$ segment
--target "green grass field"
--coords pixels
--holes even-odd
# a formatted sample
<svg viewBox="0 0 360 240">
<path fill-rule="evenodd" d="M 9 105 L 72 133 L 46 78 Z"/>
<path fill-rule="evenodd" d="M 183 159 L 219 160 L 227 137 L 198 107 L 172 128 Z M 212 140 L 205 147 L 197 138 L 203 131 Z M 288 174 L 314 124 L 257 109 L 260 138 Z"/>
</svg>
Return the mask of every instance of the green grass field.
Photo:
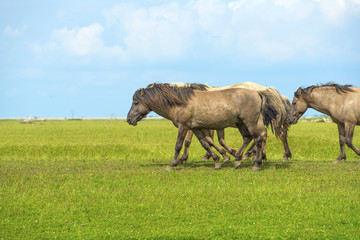
<svg viewBox="0 0 360 240">
<path fill-rule="evenodd" d="M 360 158 L 347 147 L 348 161 L 340 164 L 331 164 L 339 154 L 337 127 L 332 123 L 299 123 L 290 128 L 289 143 L 294 158 L 287 162 L 281 162 L 283 151 L 281 143 L 270 131 L 267 146 L 267 161 L 260 172 L 252 173 L 252 161 L 247 161 L 238 169 L 233 169 L 233 159 L 220 170 L 214 170 L 214 161 L 200 161 L 204 151 L 196 139 L 190 147 L 190 157 L 186 166 L 180 166 L 171 172 L 163 171 L 172 158 L 178 130 L 168 120 L 146 120 L 133 127 L 121 120 L 49 121 L 30 124 L 20 124 L 16 121 L 0 121 L 0 239 L 252 239 L 360 239 Z M 226 129 L 226 138 L 228 145 L 238 148 L 242 142 L 240 135 L 235 129 Z M 360 133 L 356 131 L 354 142 L 360 148 Z"/>
</svg>

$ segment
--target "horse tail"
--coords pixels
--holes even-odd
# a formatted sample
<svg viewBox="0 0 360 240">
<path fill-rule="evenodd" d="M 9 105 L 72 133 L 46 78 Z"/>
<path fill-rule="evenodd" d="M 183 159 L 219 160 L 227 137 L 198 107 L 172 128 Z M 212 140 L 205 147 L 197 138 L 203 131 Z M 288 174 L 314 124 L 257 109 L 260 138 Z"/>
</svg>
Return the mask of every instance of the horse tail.
<svg viewBox="0 0 360 240">
<path fill-rule="evenodd" d="M 286 132 L 289 126 L 287 119 L 287 112 L 285 106 L 285 100 L 283 100 L 279 92 L 275 88 L 269 87 L 265 90 L 259 91 L 259 93 L 262 99 L 263 104 L 262 105 L 262 112 L 264 124 L 268 127 L 270 124 L 272 131 L 278 137 Z"/>
<path fill-rule="evenodd" d="M 291 108 L 291 104 L 290 100 L 286 97 L 285 96 L 281 96 L 282 102 L 284 106 L 286 113 L 286 118 L 284 119 L 283 126 L 284 130 L 287 131 L 290 127 L 290 122 L 288 120 L 288 115 L 290 114 Z"/>
</svg>

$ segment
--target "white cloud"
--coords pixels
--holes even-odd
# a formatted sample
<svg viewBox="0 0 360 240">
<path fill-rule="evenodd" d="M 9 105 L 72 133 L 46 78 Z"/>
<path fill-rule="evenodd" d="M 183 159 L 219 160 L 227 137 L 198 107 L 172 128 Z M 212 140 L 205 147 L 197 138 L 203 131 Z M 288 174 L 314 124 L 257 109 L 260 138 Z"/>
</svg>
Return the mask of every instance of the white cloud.
<svg viewBox="0 0 360 240">
<path fill-rule="evenodd" d="M 308 58 L 328 56 L 334 56 L 338 54 L 349 54 L 349 48 L 344 46 L 339 45 L 339 39 L 335 39 L 332 35 L 346 25 L 354 12 L 351 8 L 352 4 L 350 0 L 310 0 L 306 1 L 300 0 L 275 0 L 271 1 L 257 0 L 248 1 L 246 0 L 232 1 L 226 4 L 228 9 L 224 8 L 225 3 L 222 1 L 196 1 L 196 3 L 199 19 L 201 27 L 211 34 L 219 37 L 211 39 L 212 45 L 223 51 L 227 50 L 245 58 L 248 57 L 262 58 L 274 61 L 298 58 Z M 334 52 L 333 49 L 339 49 Z"/>
<path fill-rule="evenodd" d="M 4 35 L 10 37 L 14 37 L 18 36 L 22 34 L 28 29 L 28 25 L 27 24 L 23 24 L 21 28 L 14 28 L 8 25 L 5 28 L 3 32 Z"/>
<path fill-rule="evenodd" d="M 35 44 L 32 45 L 34 51 L 38 54 L 42 55 L 49 52 L 65 52 L 71 55 L 76 56 L 89 56 L 94 55 L 111 56 L 115 56 L 119 58 L 123 58 L 123 49 L 116 45 L 110 47 L 105 45 L 102 39 L 102 35 L 104 28 L 101 24 L 97 23 L 93 24 L 85 27 L 72 29 L 65 28 L 54 30 L 52 36 L 52 41 L 48 42 L 49 43 L 43 45 Z"/>
<path fill-rule="evenodd" d="M 325 0 L 327 1 L 322 0 L 321 2 L 320 0 L 321 8 L 322 12 L 325 18 L 332 23 L 337 24 L 339 24 L 342 18 L 346 12 L 346 4 L 345 0 Z"/>
<path fill-rule="evenodd" d="M 209 0 L 191 0 L 185 4 L 180 4 L 175 2 L 147 7 L 141 7 L 134 4 L 116 4 L 111 8 L 103 11 L 103 15 L 106 21 L 104 25 L 97 23 L 85 27 L 71 29 L 65 28 L 54 30 L 52 40 L 42 47 L 35 45 L 34 49 L 38 51 L 46 51 L 63 50 L 71 55 L 80 56 L 99 55 L 107 57 L 111 56 L 124 61 L 148 60 L 152 61 L 198 57 L 202 58 L 206 57 L 244 58 L 248 57 L 261 58 L 273 61 L 295 58 L 321 56 L 334 53 L 331 49 L 340 49 L 336 52 L 341 52 L 341 48 L 330 35 L 334 32 L 333 27 L 336 26 L 336 32 L 346 21 L 347 13 L 351 12 L 351 6 L 356 5 L 359 0 L 274 0 L 270 1 L 260 0 L 245 0 L 231 1 Z M 347 51 L 352 48 L 347 46 Z"/>
<path fill-rule="evenodd" d="M 59 44 L 59 46 L 67 51 L 72 54 L 77 55 L 86 55 L 96 53 L 100 51 L 104 47 L 103 42 L 101 39 L 101 35 L 103 31 L 103 27 L 99 24 L 96 23 L 89 26 L 78 29 L 73 29 L 69 30 L 66 28 L 54 31 L 52 38 L 55 42 Z"/>
<path fill-rule="evenodd" d="M 192 13 L 181 7 L 176 3 L 161 5 L 155 7 L 145 8 L 137 7 L 133 5 L 125 4 L 119 4 L 114 6 L 109 10 L 103 12 L 109 27 L 115 27 L 119 33 L 118 39 L 122 44 L 129 58 L 138 57 L 146 59 L 173 58 L 181 56 L 190 46 L 192 34 L 194 33 L 194 26 L 197 23 L 193 21 Z"/>
<path fill-rule="evenodd" d="M 236 10 L 240 8 L 249 1 L 247 0 L 240 0 L 238 1 L 233 1 L 228 3 L 228 7 L 231 9 L 235 11 Z"/>
</svg>

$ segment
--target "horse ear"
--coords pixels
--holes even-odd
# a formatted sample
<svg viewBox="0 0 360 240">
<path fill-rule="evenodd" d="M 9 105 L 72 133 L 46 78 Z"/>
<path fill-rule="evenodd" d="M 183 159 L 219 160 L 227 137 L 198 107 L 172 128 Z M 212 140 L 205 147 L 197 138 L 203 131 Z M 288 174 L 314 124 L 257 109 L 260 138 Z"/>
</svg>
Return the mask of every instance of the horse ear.
<svg viewBox="0 0 360 240">
<path fill-rule="evenodd" d="M 140 91 L 141 96 L 143 96 L 145 93 L 145 91 L 143 87 Z"/>
<path fill-rule="evenodd" d="M 300 97 L 302 93 L 303 90 L 300 86 L 295 93 L 296 98 L 297 97 Z"/>
<path fill-rule="evenodd" d="M 147 89 L 150 88 L 154 87 L 156 83 L 152 83 L 154 84 L 150 84 L 146 87 Z"/>
</svg>

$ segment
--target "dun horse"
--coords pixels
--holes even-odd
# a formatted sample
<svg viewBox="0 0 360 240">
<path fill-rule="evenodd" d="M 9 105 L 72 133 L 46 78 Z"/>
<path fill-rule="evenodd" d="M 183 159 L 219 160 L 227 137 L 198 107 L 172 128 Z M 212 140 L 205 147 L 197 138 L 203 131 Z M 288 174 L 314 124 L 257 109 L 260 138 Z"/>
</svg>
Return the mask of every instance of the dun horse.
<svg viewBox="0 0 360 240">
<path fill-rule="evenodd" d="M 235 163 L 235 167 L 239 167 L 244 150 L 252 139 L 254 139 L 256 152 L 253 169 L 255 171 L 259 170 L 262 163 L 262 155 L 265 151 L 267 134 L 264 122 L 270 121 L 276 117 L 277 113 L 271 103 L 266 91 L 262 92 L 242 89 L 231 89 L 216 91 L 206 91 L 206 86 L 197 84 L 193 85 L 177 86 L 169 84 L 153 84 L 145 88 L 139 89 L 134 93 L 132 105 L 127 117 L 127 122 L 134 126 L 151 111 L 153 111 L 167 119 L 171 120 L 178 129 L 178 135 L 175 147 L 175 153 L 172 161 L 167 168 L 169 170 L 178 164 L 178 157 L 183 145 L 185 136 L 188 130 L 192 130 L 199 140 L 201 144 L 213 158 L 215 162 L 215 168 L 221 168 L 221 164 L 218 157 L 211 149 L 211 139 L 207 133 L 209 129 L 222 129 L 236 125 L 243 137 L 244 141 L 236 155 Z"/>
<path fill-rule="evenodd" d="M 305 113 L 308 108 L 312 108 L 331 117 L 332 121 L 337 124 L 339 133 L 340 155 L 332 162 L 337 163 L 342 161 L 340 160 L 346 160 L 345 144 L 350 148 L 358 155 L 360 155 L 360 150 L 354 146 L 352 142 L 355 126 L 360 124 L 360 88 L 356 88 L 349 85 L 340 85 L 332 83 L 316 86 L 310 86 L 306 88 L 300 88 L 295 92 L 292 104 L 292 109 L 288 120 L 293 124 L 297 123 L 298 119 Z"/>
<path fill-rule="evenodd" d="M 289 147 L 287 140 L 287 132 L 290 125 L 287 120 L 287 116 L 290 112 L 291 106 L 290 100 L 286 97 L 279 94 L 275 88 L 269 87 L 265 87 L 261 85 L 251 82 L 243 82 L 245 83 L 238 84 L 222 87 L 210 87 L 206 89 L 209 91 L 215 91 L 234 88 L 241 88 L 250 89 L 258 91 L 263 91 L 268 90 L 273 92 L 273 96 L 278 99 L 277 106 L 283 105 L 284 109 L 279 109 L 277 110 L 280 114 L 277 115 L 278 121 L 272 120 L 270 123 L 272 129 L 279 128 L 279 132 L 281 133 L 277 135 L 283 143 L 284 151 L 285 152 L 282 160 L 285 161 L 292 157 L 292 154 Z M 193 134 L 190 130 L 188 132 L 185 139 L 184 152 L 179 162 L 187 161 L 189 153 L 189 149 L 191 142 Z M 236 150 L 230 147 L 225 143 L 224 136 L 225 136 L 224 129 L 218 129 L 217 132 L 219 142 L 231 155 L 235 156 Z M 247 159 L 253 155 L 255 155 L 254 148 L 254 142 L 242 159 Z M 229 157 L 224 153 L 219 151 L 219 147 L 214 147 L 224 156 L 224 162 L 228 161 Z M 211 157 L 207 152 L 201 159 L 208 159 Z M 213 137 L 215 131 L 211 131 L 211 136 Z M 267 158 L 264 154 L 263 159 Z M 279 126 L 280 123 L 283 126 Z"/>
</svg>

